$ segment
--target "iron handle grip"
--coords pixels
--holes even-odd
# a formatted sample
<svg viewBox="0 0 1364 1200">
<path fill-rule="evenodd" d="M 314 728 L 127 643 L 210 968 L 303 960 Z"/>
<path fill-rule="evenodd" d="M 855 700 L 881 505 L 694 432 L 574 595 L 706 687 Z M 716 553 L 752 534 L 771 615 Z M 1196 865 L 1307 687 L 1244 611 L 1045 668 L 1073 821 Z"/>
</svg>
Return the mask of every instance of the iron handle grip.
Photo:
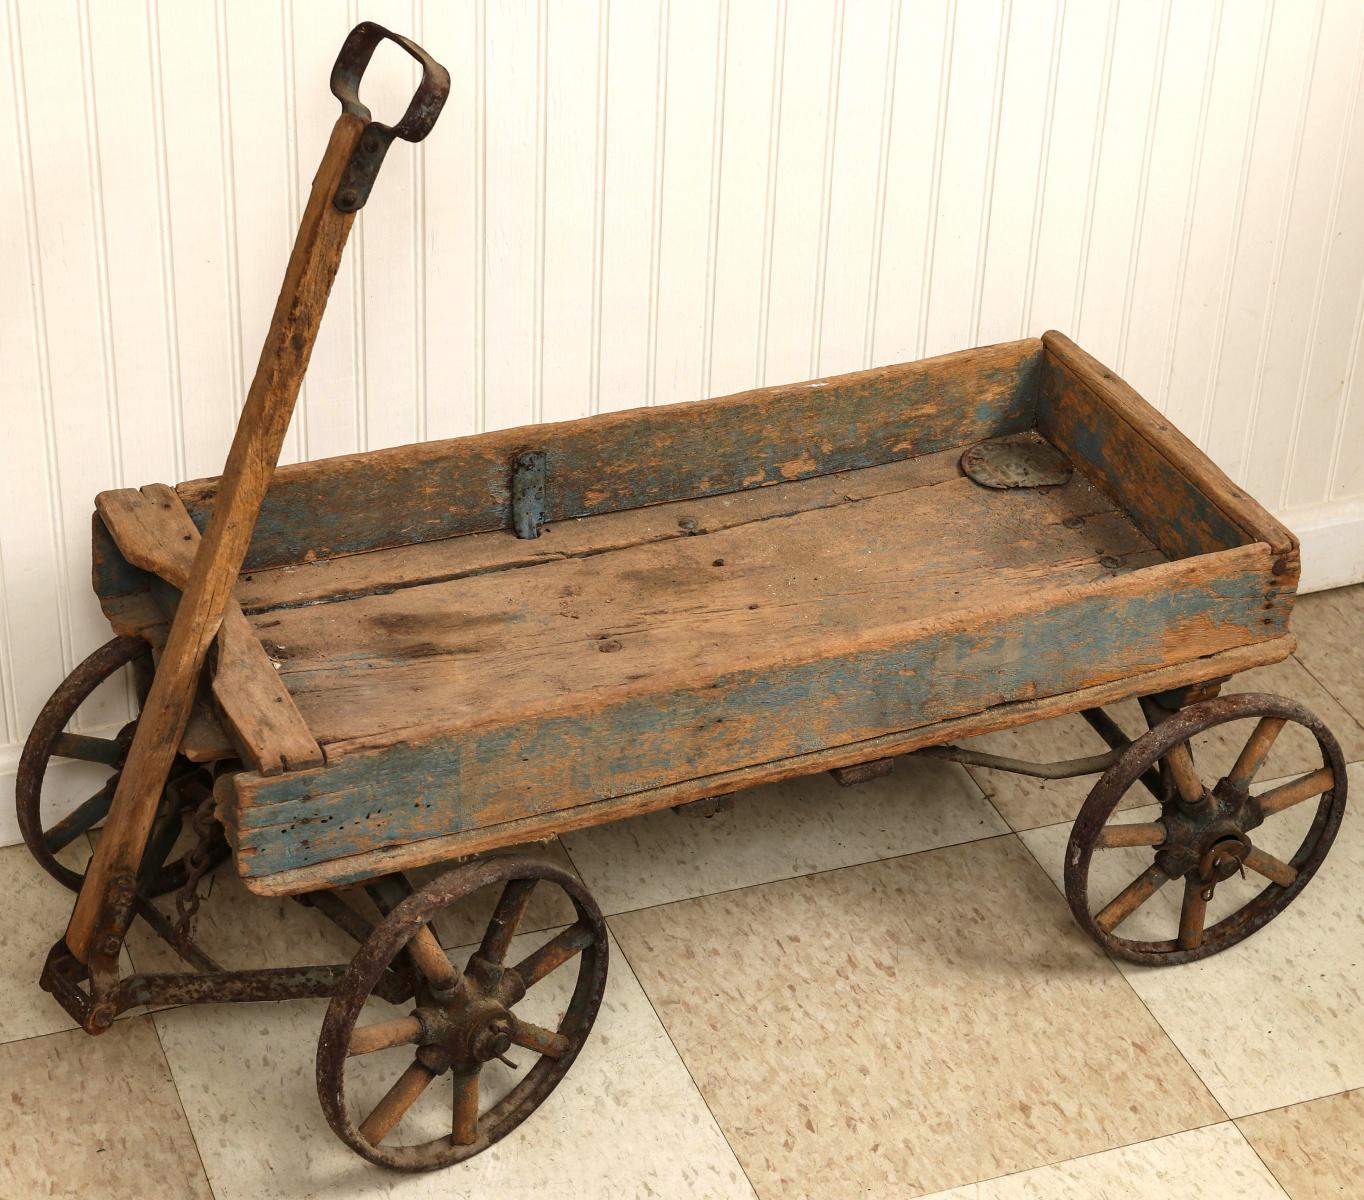
<svg viewBox="0 0 1364 1200">
<path fill-rule="evenodd" d="M 366 201 L 386 151 L 395 137 L 415 143 L 428 136 L 449 94 L 451 83 L 448 71 L 415 42 L 368 20 L 355 26 L 347 36 L 335 62 L 330 79 L 331 92 L 341 103 L 343 112 L 366 122 L 366 127 L 332 201 L 340 211 L 358 211 Z M 358 87 L 377 46 L 384 40 L 393 41 L 421 65 L 422 78 L 402 118 L 393 126 L 374 121 L 368 108 L 361 100 Z"/>
</svg>

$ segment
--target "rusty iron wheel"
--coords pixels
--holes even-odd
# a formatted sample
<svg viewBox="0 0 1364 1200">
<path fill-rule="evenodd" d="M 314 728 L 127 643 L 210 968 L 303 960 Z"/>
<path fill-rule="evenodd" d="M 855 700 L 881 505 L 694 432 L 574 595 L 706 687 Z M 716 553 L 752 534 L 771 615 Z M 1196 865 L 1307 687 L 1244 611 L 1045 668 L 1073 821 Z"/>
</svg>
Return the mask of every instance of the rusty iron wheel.
<svg viewBox="0 0 1364 1200">
<path fill-rule="evenodd" d="M 1301 892 L 1324 859 L 1339 828 L 1346 804 L 1347 774 L 1339 744 L 1324 724 L 1303 706 L 1284 698 L 1260 693 L 1242 693 L 1194 703 L 1163 720 L 1133 742 L 1093 788 L 1071 830 L 1064 867 L 1066 895 L 1075 918 L 1105 950 L 1124 960 L 1150 965 L 1170 965 L 1205 958 L 1244 940 L 1285 909 Z M 1290 723 L 1303 727 L 1314 737 L 1323 765 L 1258 795 L 1249 790 L 1280 732 Z M 1189 743 L 1194 737 L 1224 723 L 1250 719 L 1256 724 L 1229 773 L 1210 786 L 1199 775 Z M 1090 901 L 1090 871 L 1094 852 L 1122 847 L 1150 847 L 1154 858 L 1146 870 L 1094 912 Z M 1181 878 L 1185 886 L 1175 936 L 1164 941 L 1120 937 L 1116 929 L 1164 885 Z M 1255 843 L 1256 831 L 1267 821 L 1304 801 L 1317 798 L 1316 813 L 1296 852 L 1285 862 Z M 1108 823 L 1123 795 L 1157 764 L 1167 784 L 1159 821 L 1139 823 Z M 1255 895 L 1231 913 L 1205 929 L 1207 909 L 1218 884 L 1248 870 L 1268 881 Z"/>
<path fill-rule="evenodd" d="M 385 916 L 354 958 L 331 1000 L 319 1038 L 316 1082 L 324 1115 L 338 1137 L 368 1161 L 399 1170 L 424 1171 L 463 1162 L 498 1141 L 525 1120 L 561 1081 L 584 1044 L 599 1009 L 606 981 L 608 951 L 604 921 L 594 901 L 576 877 L 544 862 L 505 855 L 455 867 L 407 897 Z M 503 887 L 481 941 L 462 972 L 453 966 L 429 925 L 445 909 L 476 890 L 497 883 Z M 509 968 L 503 961 L 536 885 L 554 884 L 571 900 L 577 919 Z M 346 1067 L 353 1058 L 404 1046 L 416 1048 L 405 1069 L 369 1113 L 357 1122 L 347 1098 Z M 448 1134 L 404 1145 L 388 1139 L 429 1084 L 447 1073 L 454 1083 Z M 419 982 L 412 1010 L 405 1016 L 356 1025 L 364 1005 L 386 970 L 405 952 Z M 557 1027 L 547 1029 L 516 1014 L 515 1007 L 546 975 L 576 960 L 578 978 Z M 493 1058 L 515 1067 L 506 1056 L 513 1046 L 537 1056 L 510 1089 L 480 1113 L 480 1073 Z"/>
<path fill-rule="evenodd" d="M 125 666 L 135 663 L 149 653 L 147 643 L 136 637 L 120 636 L 111 640 L 84 659 L 51 695 L 34 722 L 17 766 L 15 787 L 17 816 L 22 839 L 38 863 L 54 878 L 72 891 L 78 891 L 85 876 L 61 863 L 56 856 L 75 839 L 100 822 L 108 811 L 137 721 L 126 724 L 113 739 L 67 732 L 68 725 L 95 688 Z M 112 774 L 94 794 L 49 828 L 44 830 L 41 811 L 43 784 L 49 763 L 53 758 L 83 761 L 108 767 Z M 171 841 L 178 828 L 178 813 L 192 809 L 212 783 L 210 770 L 177 757 L 161 803 L 164 820 L 158 824 Z M 155 896 L 180 887 L 187 875 L 186 863 L 182 860 L 154 865 L 146 891 Z M 168 851 L 169 846 L 154 839 L 151 852 Z"/>
</svg>

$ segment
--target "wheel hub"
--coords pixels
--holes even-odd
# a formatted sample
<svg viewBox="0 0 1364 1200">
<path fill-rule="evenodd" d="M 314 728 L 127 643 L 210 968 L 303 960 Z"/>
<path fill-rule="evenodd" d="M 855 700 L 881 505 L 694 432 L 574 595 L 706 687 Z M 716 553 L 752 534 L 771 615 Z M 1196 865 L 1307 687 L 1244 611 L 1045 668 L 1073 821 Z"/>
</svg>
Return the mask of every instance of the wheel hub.
<svg viewBox="0 0 1364 1200">
<path fill-rule="evenodd" d="M 421 1045 L 439 1047 L 456 1068 L 475 1069 L 494 1058 L 509 1063 L 506 1056 L 512 1045 L 513 1021 L 508 1009 L 496 1001 L 485 997 L 462 994 L 448 1003 L 432 1002 L 413 1010 L 423 1029 Z"/>
</svg>

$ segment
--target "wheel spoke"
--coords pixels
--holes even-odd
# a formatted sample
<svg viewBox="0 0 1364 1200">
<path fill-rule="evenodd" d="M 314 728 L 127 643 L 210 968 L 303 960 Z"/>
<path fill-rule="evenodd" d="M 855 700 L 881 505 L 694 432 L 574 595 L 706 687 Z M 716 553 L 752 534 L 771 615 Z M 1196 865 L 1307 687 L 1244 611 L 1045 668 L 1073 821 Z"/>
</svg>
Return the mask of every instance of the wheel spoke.
<svg viewBox="0 0 1364 1200">
<path fill-rule="evenodd" d="M 414 1044 L 422 1037 L 423 1026 L 416 1016 L 407 1016 L 356 1028 L 351 1034 L 347 1054 L 353 1056 L 367 1054 L 405 1044 Z"/>
<path fill-rule="evenodd" d="M 455 1077 L 452 1128 L 452 1138 L 456 1145 L 471 1145 L 478 1140 L 479 1074 L 476 1072 L 468 1075 Z"/>
<path fill-rule="evenodd" d="M 1279 734 L 1287 722 L 1285 718 L 1267 716 L 1260 719 L 1255 729 L 1241 751 L 1228 777 L 1228 781 L 1235 785 L 1244 786 L 1248 785 L 1262 766 Z"/>
<path fill-rule="evenodd" d="M 1243 860 L 1244 866 L 1269 879 L 1273 882 L 1283 887 L 1291 886 L 1299 875 L 1295 868 L 1255 846 L 1246 854 Z"/>
<path fill-rule="evenodd" d="M 1145 872 L 1134 880 L 1094 917 L 1095 923 L 1106 933 L 1110 933 L 1142 905 L 1169 880 L 1169 876 L 1154 862 Z"/>
<path fill-rule="evenodd" d="M 62 732 L 55 737 L 52 744 L 52 752 L 54 756 L 119 767 L 125 760 L 128 745 L 117 740 L 66 732 Z"/>
<path fill-rule="evenodd" d="M 499 965 L 503 962 L 511 939 L 530 902 L 537 880 L 533 879 L 513 879 L 506 883 L 485 932 L 478 954 L 481 958 Z"/>
<path fill-rule="evenodd" d="M 407 950 L 414 963 L 432 986 L 439 991 L 448 991 L 458 986 L 460 976 L 449 960 L 429 926 L 422 926 L 407 945 Z"/>
<path fill-rule="evenodd" d="M 1205 896 L 1205 883 L 1191 872 L 1185 879 L 1185 887 L 1179 927 L 1178 941 L 1181 949 L 1190 950 L 1196 949 L 1202 944 L 1207 904 Z"/>
<path fill-rule="evenodd" d="M 570 1043 L 568 1038 L 561 1034 L 522 1020 L 513 1015 L 511 1039 L 514 1044 L 550 1057 L 559 1058 L 568 1050 Z"/>
<path fill-rule="evenodd" d="M 60 852 L 78 836 L 87 831 L 106 816 L 114 794 L 115 779 L 112 779 L 69 814 L 44 833 L 44 842 L 53 854 Z"/>
<path fill-rule="evenodd" d="M 1129 847 L 1144 847 L 1161 845 L 1166 839 L 1166 828 L 1159 822 L 1110 825 L 1101 830 L 1095 841 L 1095 849 L 1103 849 Z"/>
<path fill-rule="evenodd" d="M 515 966 L 514 970 L 528 989 L 590 945 L 593 940 L 591 931 L 580 924 L 575 924 L 562 931 Z"/>
<path fill-rule="evenodd" d="M 416 1100 L 435 1077 L 434 1073 L 419 1063 L 413 1062 L 379 1102 L 359 1128 L 360 1135 L 372 1145 L 378 1145 L 398 1123 Z"/>
<path fill-rule="evenodd" d="M 1201 803 L 1204 797 L 1204 789 L 1195 767 L 1187 743 L 1178 743 L 1167 752 L 1165 760 L 1169 767 L 1181 797 L 1187 805 L 1195 805 Z"/>
<path fill-rule="evenodd" d="M 1263 817 L 1268 817 L 1327 791 L 1334 785 L 1334 775 L 1330 767 L 1323 767 L 1306 775 L 1270 790 L 1256 797 L 1255 801 Z"/>
</svg>

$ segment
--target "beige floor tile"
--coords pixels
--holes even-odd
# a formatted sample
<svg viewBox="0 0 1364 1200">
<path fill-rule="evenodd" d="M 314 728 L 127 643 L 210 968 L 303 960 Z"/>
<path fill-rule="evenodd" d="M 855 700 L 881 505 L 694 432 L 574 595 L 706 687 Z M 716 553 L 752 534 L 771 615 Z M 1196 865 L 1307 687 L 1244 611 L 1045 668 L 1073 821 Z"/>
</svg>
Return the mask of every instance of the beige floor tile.
<svg viewBox="0 0 1364 1200">
<path fill-rule="evenodd" d="M 1364 1090 L 1353 1091 L 1239 1119 L 1237 1126 L 1294 1200 L 1333 1200 L 1360 1195 L 1364 1188 Z"/>
<path fill-rule="evenodd" d="M 19 1198 L 54 1196 L 77 1198 L 152 1196 L 169 1200 L 212 1197 L 154 1029 L 147 1017 L 122 1022 L 99 1038 L 74 1030 L 0 1046 L 0 1075 L 9 1098 L 0 1128 L 0 1196 Z"/>
<path fill-rule="evenodd" d="M 0 849 L 0 909 L 6 916 L 0 924 L 0 1043 L 73 1028 L 75 1024 L 49 994 L 40 989 L 38 979 L 51 946 L 63 935 L 74 904 L 74 896 L 39 867 L 22 844 Z M 83 869 L 89 846 L 82 837 L 64 852 L 61 860 L 73 869 Z"/>
<path fill-rule="evenodd" d="M 615 934 L 761 1196 L 909 1196 L 1223 1120 L 1223 1114 L 1128 987 L 1091 945 L 1075 934 L 1066 908 L 1016 838 L 1004 837 L 612 917 Z"/>
<path fill-rule="evenodd" d="M 1095 777 L 1060 780 L 1042 780 L 972 767 L 973 776 L 1011 827 L 1019 831 L 1074 819 L 1095 781 Z M 1246 672 L 1227 683 L 1224 694 L 1255 691 L 1281 695 L 1302 703 L 1324 721 L 1339 740 L 1348 762 L 1364 758 L 1364 728 L 1292 657 L 1280 663 Z M 1035 761 L 1050 761 L 1104 752 L 1106 745 L 1079 715 L 1073 715 L 984 736 L 962 743 L 970 748 Z M 1194 749 L 1201 765 L 1213 780 L 1229 770 L 1255 723 L 1237 722 L 1215 728 L 1197 739 Z M 1288 726 L 1278 740 L 1261 773 L 1267 778 L 1313 769 L 1322 762 L 1313 737 L 1299 726 Z M 1147 728 L 1138 705 L 1131 700 L 1109 710 L 1131 737 Z M 1119 805 L 1124 808 L 1142 804 L 1150 796 L 1136 788 Z"/>
<path fill-rule="evenodd" d="M 1358 883 L 1364 872 L 1364 819 L 1357 805 L 1347 811 L 1339 836 L 1317 876 L 1285 912 L 1244 943 L 1204 960 L 1173 967 L 1146 968 L 1121 962 L 1123 974 L 1231 1116 L 1277 1108 L 1364 1085 L 1364 894 Z M 1177 920 L 1179 888 L 1169 885 L 1119 929 L 1125 936 L 1169 938 Z M 1096 906 L 1137 875 L 1149 861 L 1149 851 L 1106 851 L 1090 882 Z M 1068 826 L 1060 825 L 1023 833 L 1025 843 L 1060 887 Z M 1302 805 L 1263 827 L 1256 840 L 1285 858 L 1312 814 L 1310 805 Z M 1218 920 L 1262 882 L 1252 875 L 1244 882 L 1236 878 L 1219 887 L 1209 919 Z M 1364 786 L 1364 767 L 1355 764 L 1349 773 L 1353 790 Z M 1125 818 L 1152 819 L 1155 808 L 1132 810 Z"/>
<path fill-rule="evenodd" d="M 506 1139 L 463 1165 L 426 1175 L 400 1175 L 368 1165 L 337 1140 L 321 1117 L 314 1080 L 316 1042 L 325 1005 L 320 1001 L 173 1011 L 155 1017 L 218 1200 L 384 1197 L 505 1197 L 510 1200 L 643 1196 L 753 1198 L 749 1185 L 627 965 L 615 947 L 603 1009 L 578 1061 L 544 1105 Z M 420 1136 L 412 1138 L 404 1122 L 395 1136 L 405 1142 L 448 1132 L 449 1094 L 433 1087 L 412 1111 Z M 361 1060 L 367 1076 L 358 1085 L 359 1112 L 380 1095 L 402 1068 L 405 1051 L 389 1051 Z M 569 978 L 556 972 L 537 988 L 526 1001 L 561 1011 Z M 548 938 L 543 933 L 516 939 L 512 959 Z M 362 1017 L 366 1024 L 396 1011 L 376 1001 Z M 508 1073 L 495 1063 L 489 1077 L 505 1085 Z M 531 1009 L 523 1015 L 549 1022 L 548 1014 Z"/>
<path fill-rule="evenodd" d="M 1291 623 L 1299 641 L 1297 656 L 1304 665 L 1359 721 L 1364 722 L 1364 584 L 1297 597 Z"/>
<path fill-rule="evenodd" d="M 925 1200 L 1132 1200 L 1137 1197 L 1169 1196 L 1178 1200 L 1285 1200 L 1285 1193 L 1232 1124 L 1222 1123 L 993 1180 L 937 1193 Z"/>
<path fill-rule="evenodd" d="M 994 835 L 1008 829 L 963 769 L 952 764 L 900 758 L 892 774 L 844 789 L 827 772 L 740 792 L 731 810 L 709 818 L 686 816 L 667 810 L 566 835 L 563 840 L 583 878 L 606 913 L 619 912 Z"/>
</svg>

